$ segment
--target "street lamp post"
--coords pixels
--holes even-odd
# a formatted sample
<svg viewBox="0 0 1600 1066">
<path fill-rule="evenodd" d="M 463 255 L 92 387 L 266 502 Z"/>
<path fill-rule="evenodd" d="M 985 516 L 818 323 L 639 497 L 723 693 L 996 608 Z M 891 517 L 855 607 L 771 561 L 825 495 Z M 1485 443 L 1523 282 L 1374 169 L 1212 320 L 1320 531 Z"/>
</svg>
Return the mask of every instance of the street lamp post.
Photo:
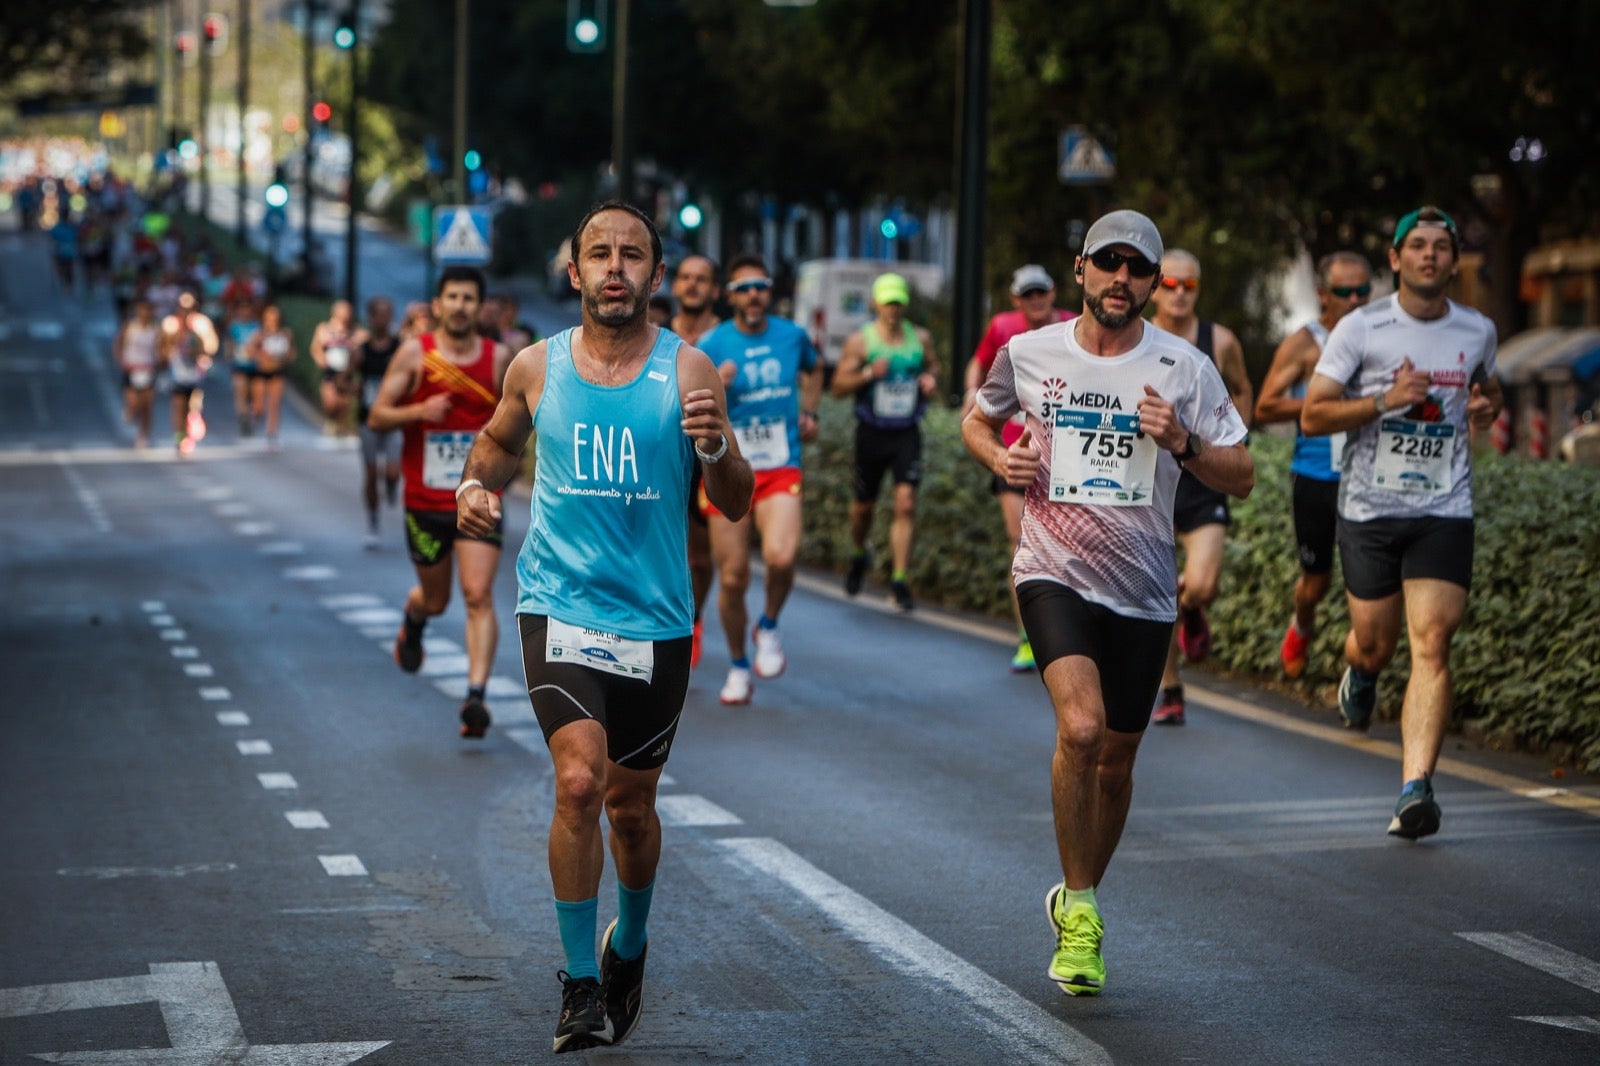
<svg viewBox="0 0 1600 1066">
<path fill-rule="evenodd" d="M 984 216 L 987 150 L 988 92 L 991 28 L 989 0 L 964 0 L 964 40 L 959 111 L 960 134 L 954 303 L 952 364 L 959 372 L 976 347 L 981 328 L 983 281 Z M 959 393 L 962 373 L 951 374 L 952 387 Z"/>
<path fill-rule="evenodd" d="M 246 121 L 249 88 L 251 35 L 251 13 L 250 0 L 238 0 L 239 37 L 238 42 L 238 72 L 237 103 L 239 115 L 239 143 L 237 163 L 237 194 L 238 204 L 235 236 L 242 249 L 247 243 L 247 225 L 246 208 L 248 192 L 247 169 L 248 130 Z"/>
<path fill-rule="evenodd" d="M 316 127 L 313 111 L 315 101 L 314 73 L 316 0 L 305 0 L 305 23 L 303 31 L 304 71 L 304 125 L 306 136 L 303 159 L 302 248 L 301 279 L 304 289 L 309 292 L 313 288 L 314 278 L 313 232 L 312 221 L 314 197 L 312 173 L 314 131 Z"/>
<path fill-rule="evenodd" d="M 632 117 L 630 93 L 629 48 L 631 0 L 616 0 L 613 34 L 614 50 L 613 161 L 617 185 L 616 194 L 618 199 L 632 204 L 635 192 Z"/>
<path fill-rule="evenodd" d="M 339 47 L 348 49 L 350 56 L 350 74 L 351 88 L 347 122 L 347 133 L 350 157 L 349 172 L 346 183 L 347 195 L 347 222 L 345 238 L 345 298 L 354 304 L 357 300 L 358 242 L 357 212 L 359 203 L 359 102 L 361 97 L 360 26 L 361 0 L 351 0 L 347 13 L 348 27 L 352 35 L 338 40 Z"/>
</svg>

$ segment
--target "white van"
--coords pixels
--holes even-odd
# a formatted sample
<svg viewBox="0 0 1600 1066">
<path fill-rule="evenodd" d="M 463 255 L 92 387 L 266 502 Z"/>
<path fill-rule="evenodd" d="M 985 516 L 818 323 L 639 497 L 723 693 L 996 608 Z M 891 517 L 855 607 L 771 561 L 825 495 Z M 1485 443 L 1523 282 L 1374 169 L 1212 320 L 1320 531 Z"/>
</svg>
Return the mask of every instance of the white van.
<svg viewBox="0 0 1600 1066">
<path fill-rule="evenodd" d="M 799 264 L 794 305 L 794 321 L 807 330 L 829 370 L 839 362 L 843 342 L 872 317 L 871 288 L 873 280 L 885 272 L 901 274 L 920 297 L 938 299 L 944 287 L 945 271 L 937 264 L 842 258 L 813 260 Z"/>
</svg>

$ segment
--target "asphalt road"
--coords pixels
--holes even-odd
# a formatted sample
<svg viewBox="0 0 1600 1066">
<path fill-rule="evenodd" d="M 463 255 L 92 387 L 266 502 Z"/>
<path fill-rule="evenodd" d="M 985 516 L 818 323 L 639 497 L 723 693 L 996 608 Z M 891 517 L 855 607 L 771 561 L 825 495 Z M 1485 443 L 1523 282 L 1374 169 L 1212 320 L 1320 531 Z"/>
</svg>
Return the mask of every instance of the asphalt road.
<svg viewBox="0 0 1600 1066">
<path fill-rule="evenodd" d="M 1394 728 L 1359 739 L 1272 695 L 1197 677 L 1186 728 L 1152 731 L 1143 748 L 1126 836 L 1101 890 L 1109 981 L 1102 998 L 1068 1000 L 1044 977 L 1053 941 L 1042 903 L 1056 869 L 1047 786 L 1053 727 L 1038 679 L 1007 674 L 1005 634 L 984 623 L 924 610 L 898 618 L 873 595 L 846 602 L 830 578 L 809 577 L 783 616 L 791 669 L 742 709 L 718 706 L 722 659 L 713 639 L 695 680 L 661 800 L 666 842 L 655 901 L 644 1018 L 629 1044 L 574 1059 L 650 1063 L 1595 1063 L 1600 1057 L 1600 789 L 1593 780 L 1552 781 L 1538 763 L 1450 746 L 1438 782 L 1444 831 L 1419 845 L 1384 835 L 1400 777 Z M 457 739 L 454 712 L 464 686 L 459 605 L 432 627 L 424 675 L 402 675 L 387 650 L 411 574 L 391 510 L 381 551 L 362 551 L 357 459 L 289 412 L 280 454 L 234 438 L 224 389 L 214 390 L 212 432 L 189 461 L 158 448 L 136 453 L 118 415 L 105 306 L 62 298 L 49 281 L 42 240 L 0 232 L 0 908 L 0 1063 L 470 1064 L 545 1061 L 558 1003 L 559 954 L 544 853 L 553 791 L 548 758 L 522 692 L 508 564 L 496 589 L 504 628 L 490 701 L 497 723 L 483 743 Z M 527 515 L 510 507 L 507 539 L 521 540 Z M 603 923 L 615 907 L 609 876 L 601 894 Z"/>
</svg>

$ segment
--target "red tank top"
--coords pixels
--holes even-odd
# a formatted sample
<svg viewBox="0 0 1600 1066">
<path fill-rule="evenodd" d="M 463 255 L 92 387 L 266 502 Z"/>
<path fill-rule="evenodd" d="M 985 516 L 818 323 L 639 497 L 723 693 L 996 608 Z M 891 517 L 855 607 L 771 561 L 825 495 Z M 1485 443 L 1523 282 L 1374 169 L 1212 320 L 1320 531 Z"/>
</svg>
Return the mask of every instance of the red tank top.
<svg viewBox="0 0 1600 1066">
<path fill-rule="evenodd" d="M 402 468 L 405 482 L 404 502 L 406 509 L 456 511 L 455 489 L 459 485 L 464 464 L 477 434 L 489 420 L 499 402 L 495 379 L 494 341 L 482 338 L 478 358 L 468 365 L 456 364 L 439 352 L 434 334 L 428 333 L 418 337 L 423 350 L 421 378 L 406 402 L 419 403 L 435 395 L 448 395 L 452 405 L 444 421 L 437 423 L 416 422 L 403 428 Z"/>
</svg>

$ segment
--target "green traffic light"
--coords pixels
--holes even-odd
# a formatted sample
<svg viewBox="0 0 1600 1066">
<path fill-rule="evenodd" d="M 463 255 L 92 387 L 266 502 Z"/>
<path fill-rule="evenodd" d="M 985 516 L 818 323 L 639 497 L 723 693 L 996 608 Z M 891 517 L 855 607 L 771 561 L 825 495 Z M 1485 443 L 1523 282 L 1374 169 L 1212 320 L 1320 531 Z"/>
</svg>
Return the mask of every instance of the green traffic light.
<svg viewBox="0 0 1600 1066">
<path fill-rule="evenodd" d="M 880 232 L 884 239 L 889 240 L 893 240 L 897 238 L 899 233 L 898 225 L 893 219 L 885 218 L 880 224 Z"/>
<path fill-rule="evenodd" d="M 284 207 L 289 199 L 289 191 L 285 185 L 276 182 L 266 187 L 264 198 L 269 207 L 279 208 Z"/>
<path fill-rule="evenodd" d="M 695 203 L 686 203 L 680 210 L 678 215 L 679 221 L 686 229 L 696 229 L 703 223 L 703 212 Z"/>
<path fill-rule="evenodd" d="M 333 41 L 337 48 L 344 50 L 348 50 L 354 47 L 356 42 L 356 34 L 353 27 L 346 25 L 341 25 L 334 30 Z"/>
<path fill-rule="evenodd" d="M 464 166 L 469 171 L 477 171 L 482 165 L 482 158 L 479 152 L 475 150 L 468 150 L 464 156 Z"/>
<path fill-rule="evenodd" d="M 573 37 L 580 45 L 589 46 L 595 44 L 600 35 L 600 28 L 598 22 L 592 18 L 581 18 L 573 23 L 572 28 Z"/>
</svg>

